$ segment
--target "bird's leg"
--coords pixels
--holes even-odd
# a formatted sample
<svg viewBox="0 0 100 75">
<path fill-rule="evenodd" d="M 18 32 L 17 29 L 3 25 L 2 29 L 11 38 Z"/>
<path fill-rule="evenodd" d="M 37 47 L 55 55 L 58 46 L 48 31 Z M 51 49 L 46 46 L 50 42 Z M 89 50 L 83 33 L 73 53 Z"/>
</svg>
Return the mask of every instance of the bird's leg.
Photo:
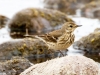
<svg viewBox="0 0 100 75">
<path fill-rule="evenodd" d="M 54 57 L 54 53 L 51 49 L 47 49 L 51 52 L 49 53 L 53 53 L 51 55 L 53 56 L 50 58 L 54 58 L 55 56 Z"/>
<path fill-rule="evenodd" d="M 64 56 L 64 55 L 59 49 L 58 51 L 62 54 L 60 55 Z"/>
<path fill-rule="evenodd" d="M 68 48 L 67 50 L 66 48 L 65 55 L 67 55 Z"/>
<path fill-rule="evenodd" d="M 50 53 L 55 53 L 53 51 L 49 49 Z"/>
</svg>

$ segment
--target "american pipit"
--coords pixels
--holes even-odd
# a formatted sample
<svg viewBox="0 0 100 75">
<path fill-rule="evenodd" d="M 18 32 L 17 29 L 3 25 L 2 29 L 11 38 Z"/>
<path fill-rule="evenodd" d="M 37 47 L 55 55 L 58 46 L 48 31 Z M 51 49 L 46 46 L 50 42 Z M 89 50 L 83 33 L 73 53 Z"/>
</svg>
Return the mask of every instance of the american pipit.
<svg viewBox="0 0 100 75">
<path fill-rule="evenodd" d="M 64 50 L 68 48 L 74 41 L 75 36 L 74 36 L 73 32 L 76 28 L 81 26 L 82 25 L 77 25 L 73 22 L 67 22 L 65 23 L 64 23 L 62 27 L 61 28 L 61 29 L 56 30 L 49 33 L 43 35 L 35 36 L 37 38 L 41 40 L 47 44 L 49 50 L 50 49 L 55 51 L 59 50 L 61 54 L 63 55 L 63 54 L 60 50 Z"/>
</svg>

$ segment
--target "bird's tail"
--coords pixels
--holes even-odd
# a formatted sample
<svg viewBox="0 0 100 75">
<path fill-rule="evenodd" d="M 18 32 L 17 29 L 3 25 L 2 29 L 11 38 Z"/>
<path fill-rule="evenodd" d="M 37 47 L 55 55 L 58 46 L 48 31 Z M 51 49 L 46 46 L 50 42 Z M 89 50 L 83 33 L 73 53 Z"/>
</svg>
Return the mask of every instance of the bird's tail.
<svg viewBox="0 0 100 75">
<path fill-rule="evenodd" d="M 47 44 L 47 42 L 45 40 L 38 36 L 36 36 L 34 37 L 42 41 Z"/>
</svg>

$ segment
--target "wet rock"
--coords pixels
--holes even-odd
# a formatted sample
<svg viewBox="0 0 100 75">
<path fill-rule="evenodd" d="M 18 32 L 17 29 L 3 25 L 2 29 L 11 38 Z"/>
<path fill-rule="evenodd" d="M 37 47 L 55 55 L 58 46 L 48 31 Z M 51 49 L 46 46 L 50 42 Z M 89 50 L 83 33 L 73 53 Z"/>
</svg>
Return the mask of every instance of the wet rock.
<svg viewBox="0 0 100 75">
<path fill-rule="evenodd" d="M 93 16 L 94 14 L 94 18 L 96 18 L 100 19 L 100 8 L 96 8 L 98 9 L 94 9 Z"/>
<path fill-rule="evenodd" d="M 43 7 L 51 9 L 56 9 L 68 14 L 75 14 L 75 9 L 76 7 L 75 6 L 76 0 L 70 0 L 72 1 L 64 0 L 45 0 L 44 2 L 45 6 Z M 72 4 L 73 4 L 73 5 L 72 6 Z"/>
<path fill-rule="evenodd" d="M 46 62 L 34 65 L 27 69 L 25 71 L 20 74 L 21 75 L 99 75 L 99 68 L 97 63 L 91 59 L 89 58 L 87 58 L 83 56 L 66 56 L 64 57 L 58 58 L 48 61 L 46 61 Z"/>
<path fill-rule="evenodd" d="M 93 31 L 96 32 L 100 32 L 100 28 L 97 28 Z"/>
<path fill-rule="evenodd" d="M 0 28 L 3 28 L 8 21 L 10 19 L 8 17 L 1 15 L 0 16 Z"/>
<path fill-rule="evenodd" d="M 78 41 L 77 41 L 73 44 L 73 48 L 86 51 L 87 52 L 91 54 L 99 54 L 100 52 L 100 31 L 98 30 L 100 28 L 96 28 L 98 29 L 95 29 L 96 30 L 92 33 L 88 35 L 83 37 Z"/>
<path fill-rule="evenodd" d="M 100 13 L 99 15 L 100 11 L 100 1 L 98 0 L 97 1 L 93 1 L 87 4 L 82 8 L 80 9 L 82 10 L 81 13 L 82 16 L 90 18 L 99 18 L 100 20 Z"/>
<path fill-rule="evenodd" d="M 39 63 L 43 62 L 47 60 L 49 60 L 56 57 L 61 56 L 59 54 L 61 53 L 54 51 L 52 51 L 48 50 L 48 47 L 44 42 L 34 38 L 26 38 L 22 39 L 13 39 L 0 45 L 0 61 L 3 61 L 11 59 L 13 56 L 22 56 L 27 58 L 33 63 Z M 63 52 L 68 52 L 66 50 Z"/>
<path fill-rule="evenodd" d="M 94 60 L 97 62 L 100 62 L 100 55 L 98 55 L 94 53 L 87 53 L 87 52 L 83 55 Z"/>
<path fill-rule="evenodd" d="M 62 26 L 61 25 L 66 22 L 73 21 L 73 20 L 67 17 L 67 15 L 59 11 L 55 10 L 46 9 L 34 8 L 26 8 L 28 9 L 24 9 L 15 14 L 11 20 L 10 21 L 8 25 L 10 29 L 10 36 L 13 38 L 22 38 L 26 37 L 24 36 L 26 33 L 26 29 L 28 29 L 28 30 L 29 35 L 39 34 L 46 33 L 48 32 L 56 29 L 60 27 L 56 27 L 58 26 Z"/>
<path fill-rule="evenodd" d="M 36 55 L 46 54 L 47 50 L 49 52 L 46 44 L 41 41 L 40 41 L 36 39 L 28 38 L 24 38 L 26 39 L 15 39 L 4 43 L 0 45 L 0 58 L 1 62 L 3 60 L 11 59 L 11 57 L 16 56 L 30 57 L 33 56 L 33 58 L 39 57 Z"/>
<path fill-rule="evenodd" d="M 76 10 L 83 7 L 84 5 L 94 0 L 44 0 L 44 7 L 46 8 L 59 10 L 63 12 L 71 15 L 75 15 L 76 14 Z"/>
<path fill-rule="evenodd" d="M 14 57 L 10 60 L 8 60 L 4 62 L 0 62 L 0 75 L 18 75 L 23 71 L 29 67 L 31 66 L 30 62 L 26 59 L 22 57 Z"/>
</svg>

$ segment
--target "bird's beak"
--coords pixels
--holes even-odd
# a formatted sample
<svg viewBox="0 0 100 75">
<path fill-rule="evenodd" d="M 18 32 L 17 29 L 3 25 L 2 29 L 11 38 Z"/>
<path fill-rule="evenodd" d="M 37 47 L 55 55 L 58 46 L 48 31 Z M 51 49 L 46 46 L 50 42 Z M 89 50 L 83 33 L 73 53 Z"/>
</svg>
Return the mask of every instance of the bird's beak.
<svg viewBox="0 0 100 75">
<path fill-rule="evenodd" d="M 76 27 L 81 27 L 83 25 L 76 25 Z"/>
</svg>

